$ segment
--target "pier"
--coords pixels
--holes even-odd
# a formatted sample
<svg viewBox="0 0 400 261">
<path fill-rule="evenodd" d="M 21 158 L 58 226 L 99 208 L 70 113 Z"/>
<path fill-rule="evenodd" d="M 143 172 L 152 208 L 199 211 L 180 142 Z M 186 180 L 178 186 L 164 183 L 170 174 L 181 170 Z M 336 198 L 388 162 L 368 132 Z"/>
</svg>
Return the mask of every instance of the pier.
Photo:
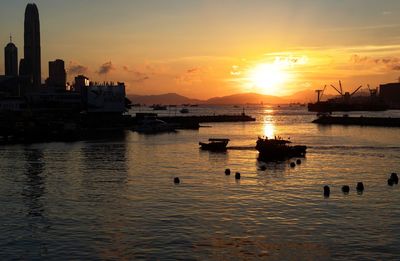
<svg viewBox="0 0 400 261">
<path fill-rule="evenodd" d="M 361 117 L 338 116 L 323 116 L 311 122 L 324 125 L 347 125 L 370 126 L 393 127 L 400 127 L 400 118 L 380 117 L 367 117 L 359 116 Z"/>
</svg>

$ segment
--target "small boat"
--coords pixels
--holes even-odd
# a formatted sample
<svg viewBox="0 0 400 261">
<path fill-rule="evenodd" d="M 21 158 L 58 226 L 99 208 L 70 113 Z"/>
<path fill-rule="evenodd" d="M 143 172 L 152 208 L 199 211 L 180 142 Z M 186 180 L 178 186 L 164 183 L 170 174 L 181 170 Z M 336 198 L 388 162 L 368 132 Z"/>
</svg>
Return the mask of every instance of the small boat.
<svg viewBox="0 0 400 261">
<path fill-rule="evenodd" d="M 180 113 L 189 113 L 189 110 L 186 108 L 182 108 L 180 111 Z"/>
<path fill-rule="evenodd" d="M 176 131 L 175 127 L 161 120 L 154 118 L 147 118 L 143 120 L 133 129 L 136 131 L 140 133 L 149 134 L 153 134 L 169 132 L 176 132 Z"/>
<path fill-rule="evenodd" d="M 210 138 L 208 143 L 199 142 L 200 148 L 200 149 L 204 150 L 215 151 L 226 151 L 227 149 L 227 145 L 229 141 L 229 139 L 224 139 Z"/>
<path fill-rule="evenodd" d="M 167 106 L 162 105 L 158 104 L 154 104 L 156 105 L 153 105 L 150 107 L 154 109 L 152 110 L 167 110 Z"/>
<path fill-rule="evenodd" d="M 259 137 L 256 143 L 256 149 L 259 153 L 259 160 L 264 161 L 278 161 L 288 159 L 295 157 L 305 157 L 307 147 L 303 145 L 297 145 L 293 146 L 289 145 L 291 141 L 283 139 L 279 137 L 275 137 L 274 139 L 262 138 Z"/>
</svg>

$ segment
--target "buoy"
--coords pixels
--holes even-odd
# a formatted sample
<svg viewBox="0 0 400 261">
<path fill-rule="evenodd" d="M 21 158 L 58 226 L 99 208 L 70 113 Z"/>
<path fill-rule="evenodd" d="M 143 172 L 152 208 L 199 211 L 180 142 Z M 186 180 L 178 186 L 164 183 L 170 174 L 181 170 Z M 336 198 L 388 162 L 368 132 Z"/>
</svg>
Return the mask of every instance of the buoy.
<svg viewBox="0 0 400 261">
<path fill-rule="evenodd" d="M 324 195 L 325 197 L 329 197 L 330 193 L 330 189 L 329 186 L 325 185 L 327 186 L 324 186 Z"/>
<path fill-rule="evenodd" d="M 363 182 L 358 182 L 356 188 L 357 191 L 360 192 L 364 191 L 364 187 Z"/>
<path fill-rule="evenodd" d="M 389 186 L 393 186 L 394 182 L 393 179 L 389 178 L 387 181 L 387 182 Z"/>
<path fill-rule="evenodd" d="M 347 185 L 343 185 L 345 186 L 342 186 L 342 192 L 345 193 L 349 193 L 350 189 L 351 188 Z"/>
<path fill-rule="evenodd" d="M 391 178 L 394 184 L 398 184 L 399 180 L 397 173 L 392 173 L 390 177 L 390 180 Z"/>
<path fill-rule="evenodd" d="M 174 183 L 177 184 L 181 183 L 180 182 L 180 181 L 179 177 L 175 177 L 174 179 Z"/>
<path fill-rule="evenodd" d="M 238 172 L 236 172 L 235 176 L 235 180 L 236 178 L 237 180 L 241 178 L 241 174 Z"/>
<path fill-rule="evenodd" d="M 299 159 L 297 159 L 296 162 L 297 165 L 300 165 L 301 164 L 301 160 Z"/>
<path fill-rule="evenodd" d="M 290 165 L 290 167 L 294 168 L 296 165 L 294 162 L 291 162 Z"/>
<path fill-rule="evenodd" d="M 264 165 L 262 165 L 260 168 L 261 171 L 264 171 L 268 168 Z"/>
<path fill-rule="evenodd" d="M 226 169 L 225 170 L 225 175 L 230 175 L 231 174 L 231 170 L 228 168 Z"/>
</svg>

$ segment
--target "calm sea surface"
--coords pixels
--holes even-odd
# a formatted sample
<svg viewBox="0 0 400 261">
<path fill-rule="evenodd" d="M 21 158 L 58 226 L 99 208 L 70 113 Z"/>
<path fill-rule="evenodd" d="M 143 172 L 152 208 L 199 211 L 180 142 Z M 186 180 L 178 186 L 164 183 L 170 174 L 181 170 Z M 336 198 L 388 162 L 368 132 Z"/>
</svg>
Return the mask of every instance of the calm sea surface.
<svg viewBox="0 0 400 261">
<path fill-rule="evenodd" d="M 52 143 L 0 146 L 0 260 L 17 259 L 87 259 L 170 260 L 368 260 L 400 260 L 400 186 L 389 187 L 386 181 L 391 172 L 400 172 L 400 128 L 323 126 L 310 123 L 314 116 L 303 107 L 264 107 L 245 107 L 246 113 L 256 117 L 258 121 L 247 123 L 209 123 L 198 131 L 184 130 L 175 133 L 155 135 L 142 135 L 127 131 L 124 138 L 68 143 Z M 241 147 L 255 146 L 257 136 L 271 136 L 278 135 L 309 147 L 306 159 L 294 168 L 289 168 L 289 162 L 267 164 L 266 171 L 258 170 L 263 163 L 257 162 L 257 151 L 248 149 L 230 150 L 226 153 L 211 153 L 198 150 L 198 142 L 212 137 L 231 138 L 230 146 Z M 189 107 L 192 114 L 242 113 L 242 107 Z M 241 172 L 242 179 L 235 182 L 234 175 L 224 176 L 225 168 Z M 357 194 L 354 187 L 359 180 L 364 182 L 365 190 L 362 195 Z M 323 198 L 322 188 L 325 184 L 331 187 L 331 198 Z M 350 185 L 350 194 L 344 195 L 341 191 L 341 185 Z M 383 115 L 400 117 L 400 112 L 388 111 Z M 182 184 L 174 185 L 172 179 L 178 175 Z M 174 110 L 164 114 L 180 114 Z M 379 115 L 379 113 L 366 113 L 363 115 Z"/>
</svg>

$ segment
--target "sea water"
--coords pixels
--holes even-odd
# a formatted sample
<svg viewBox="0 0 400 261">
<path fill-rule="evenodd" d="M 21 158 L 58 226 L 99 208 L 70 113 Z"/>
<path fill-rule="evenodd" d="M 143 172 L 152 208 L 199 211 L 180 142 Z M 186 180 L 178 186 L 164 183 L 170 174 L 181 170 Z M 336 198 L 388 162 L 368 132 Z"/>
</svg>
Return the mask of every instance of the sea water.
<svg viewBox="0 0 400 261">
<path fill-rule="evenodd" d="M 203 123 L 203 128 L 155 135 L 144 135 L 127 131 L 123 137 L 99 140 L 64 143 L 44 143 L 24 145 L 4 145 L 0 147 L 0 259 L 113 259 L 146 260 L 349 260 L 369 259 L 394 260 L 400 258 L 400 185 L 389 187 L 386 182 L 392 172 L 400 172 L 400 130 L 395 128 L 348 126 L 320 126 L 310 122 L 316 117 L 300 106 L 245 106 L 245 112 L 257 118 L 256 122 L 216 123 Z M 253 149 L 258 136 L 290 138 L 292 142 L 309 146 L 301 165 L 291 168 L 288 161 L 277 163 L 257 162 L 257 151 Z M 198 142 L 212 138 L 229 138 L 232 148 L 225 153 L 215 153 L 199 150 Z M 188 108 L 191 115 L 204 115 L 242 113 L 242 109 L 231 106 L 201 106 Z M 226 168 L 242 173 L 240 181 L 223 173 Z M 332 191 L 329 198 L 323 197 L 323 185 L 329 185 Z M 356 192 L 356 182 L 363 182 L 366 190 L 361 194 Z M 167 115 L 179 115 L 179 108 L 161 112 Z M 343 194 L 340 190 L 343 185 L 350 185 L 350 194 Z M 388 111 L 382 114 L 392 117 L 400 116 L 397 111 Z M 173 184 L 173 177 L 180 177 L 180 185 Z M 383 113 L 361 113 L 368 116 L 380 115 Z M 147 111 L 142 108 L 130 113 Z M 261 165 L 267 166 L 265 172 L 260 169 Z"/>
</svg>

